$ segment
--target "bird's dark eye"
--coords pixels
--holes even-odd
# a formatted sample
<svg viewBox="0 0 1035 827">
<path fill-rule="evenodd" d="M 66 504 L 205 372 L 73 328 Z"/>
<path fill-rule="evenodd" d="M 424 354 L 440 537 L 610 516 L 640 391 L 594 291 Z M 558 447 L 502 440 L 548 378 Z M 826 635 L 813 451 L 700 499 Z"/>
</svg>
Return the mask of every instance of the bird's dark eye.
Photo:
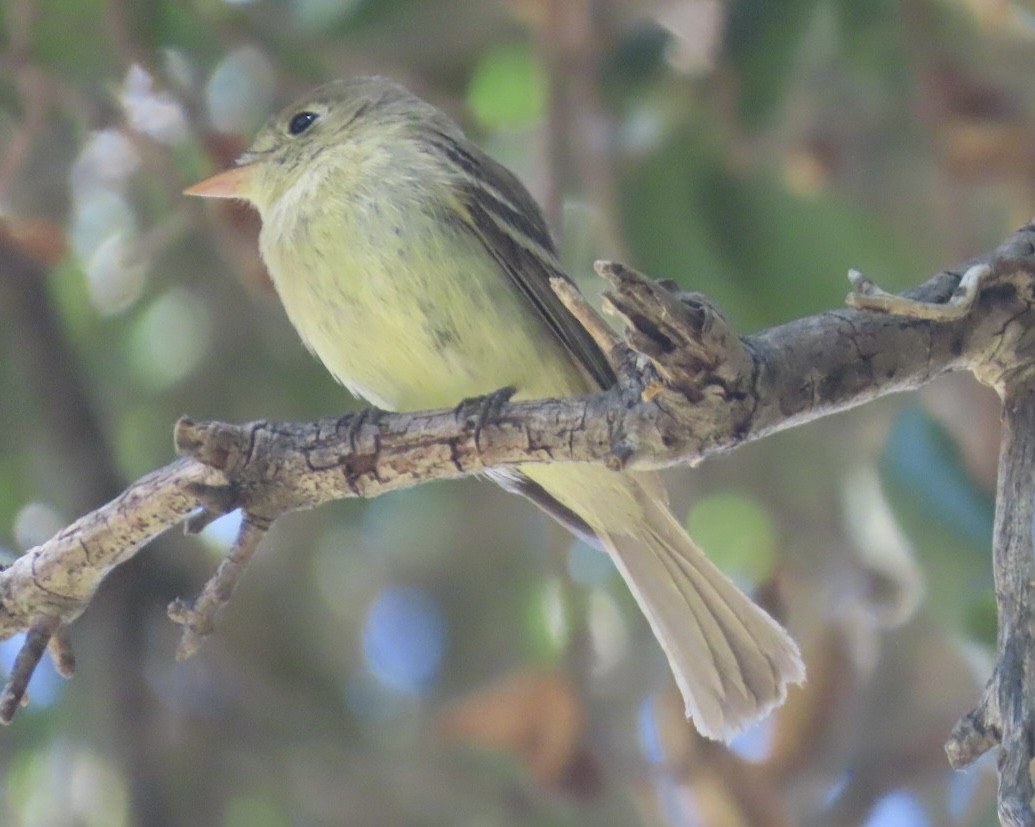
<svg viewBox="0 0 1035 827">
<path fill-rule="evenodd" d="M 295 114 L 291 119 L 288 130 L 292 136 L 296 136 L 307 130 L 319 117 L 317 113 L 306 111 Z"/>
</svg>

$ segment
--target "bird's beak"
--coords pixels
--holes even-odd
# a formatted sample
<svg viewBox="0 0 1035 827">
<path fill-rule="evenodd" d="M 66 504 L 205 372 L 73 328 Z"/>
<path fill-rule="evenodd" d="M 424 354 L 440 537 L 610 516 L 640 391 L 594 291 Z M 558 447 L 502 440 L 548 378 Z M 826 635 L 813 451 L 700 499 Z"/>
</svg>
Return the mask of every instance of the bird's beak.
<svg viewBox="0 0 1035 827">
<path fill-rule="evenodd" d="M 248 199 L 255 167 L 255 163 L 247 163 L 230 168 L 211 176 L 183 190 L 185 195 L 210 198 L 229 198 Z"/>
</svg>

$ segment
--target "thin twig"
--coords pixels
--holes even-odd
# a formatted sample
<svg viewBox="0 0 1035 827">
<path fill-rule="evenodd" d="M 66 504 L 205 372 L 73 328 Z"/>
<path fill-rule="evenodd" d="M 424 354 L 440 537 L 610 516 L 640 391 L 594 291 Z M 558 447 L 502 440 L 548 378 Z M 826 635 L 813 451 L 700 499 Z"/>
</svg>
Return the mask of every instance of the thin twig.
<svg viewBox="0 0 1035 827">
<path fill-rule="evenodd" d="M 554 276 L 550 281 L 553 290 L 564 305 L 588 332 L 595 342 L 609 359 L 616 350 L 625 344 L 623 340 L 586 299 L 576 286 L 566 279 Z M 608 262 L 597 262 L 595 266 L 598 272 L 602 272 L 602 268 L 607 266 Z"/>
<path fill-rule="evenodd" d="M 69 679 L 74 675 L 76 667 L 76 660 L 72 649 L 67 627 L 60 626 L 54 633 L 49 642 L 48 650 L 56 670 L 61 677 Z"/>
<path fill-rule="evenodd" d="M 190 602 L 181 599 L 173 602 L 168 609 L 169 617 L 184 628 L 175 658 L 180 661 L 186 660 L 196 652 L 205 638 L 214 632 L 216 619 L 229 601 L 233 591 L 269 527 L 246 515 L 242 521 L 237 538 L 231 550 L 195 600 Z"/>
<path fill-rule="evenodd" d="M 846 300 L 848 305 L 855 308 L 894 314 L 915 319 L 947 322 L 962 319 L 969 313 L 983 283 L 994 274 L 987 263 L 981 263 L 970 268 L 965 272 L 952 296 L 944 303 L 918 301 L 886 292 L 874 282 L 855 269 L 849 270 L 848 277 L 853 287 Z"/>
<path fill-rule="evenodd" d="M 3 691 L 0 695 L 0 724 L 10 724 L 18 708 L 25 701 L 27 688 L 33 674 L 60 623 L 59 619 L 53 616 L 43 616 L 36 619 L 27 631 L 25 642 L 19 651 Z"/>
</svg>

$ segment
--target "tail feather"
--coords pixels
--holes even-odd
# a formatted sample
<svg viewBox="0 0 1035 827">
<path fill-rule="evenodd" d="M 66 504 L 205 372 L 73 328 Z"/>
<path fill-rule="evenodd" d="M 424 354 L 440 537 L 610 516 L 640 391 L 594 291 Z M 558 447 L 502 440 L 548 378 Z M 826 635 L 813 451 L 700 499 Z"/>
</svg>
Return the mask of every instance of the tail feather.
<svg viewBox="0 0 1035 827">
<path fill-rule="evenodd" d="M 801 683 L 805 672 L 796 644 L 776 622 L 737 588 L 705 555 L 663 506 L 651 502 L 650 531 L 634 534 L 602 533 L 601 538 L 632 591 L 667 656 L 686 705 L 686 710 L 704 736 L 726 741 L 783 702 L 788 683 Z"/>
<path fill-rule="evenodd" d="M 656 476 L 619 474 L 587 465 L 523 466 L 521 471 L 533 479 L 549 494 L 587 522 L 616 563 L 667 656 L 689 716 L 703 735 L 725 742 L 784 701 L 788 684 L 804 680 L 804 668 L 797 646 L 784 629 L 734 585 L 706 556 L 667 509 Z"/>
</svg>

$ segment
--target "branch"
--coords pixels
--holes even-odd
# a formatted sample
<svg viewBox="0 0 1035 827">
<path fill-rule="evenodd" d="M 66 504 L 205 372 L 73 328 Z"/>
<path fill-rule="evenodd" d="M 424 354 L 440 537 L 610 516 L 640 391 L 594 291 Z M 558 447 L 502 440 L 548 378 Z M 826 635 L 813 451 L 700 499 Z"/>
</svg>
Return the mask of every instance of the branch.
<svg viewBox="0 0 1035 827">
<path fill-rule="evenodd" d="M 1035 819 L 1031 804 L 1033 791 L 1030 766 L 1035 754 L 1035 611 L 1031 591 L 1035 578 L 1032 531 L 1035 488 L 1035 376 L 1028 372 L 1012 378 L 1006 383 L 1002 442 L 1000 453 L 993 558 L 998 614 L 998 657 L 994 672 L 978 705 L 958 722 L 945 749 L 954 768 L 966 767 L 994 746 L 1002 745 L 999 761 L 999 814 L 1003 825 L 1032 825 Z"/>
<path fill-rule="evenodd" d="M 629 329 L 623 341 L 612 336 L 581 298 L 569 292 L 561 296 L 609 354 L 620 380 L 614 389 L 587 397 L 511 402 L 502 394 L 460 405 L 456 410 L 389 414 L 374 410 L 303 424 L 257 422 L 241 425 L 179 421 L 174 435 L 181 459 L 139 480 L 116 499 L 84 517 L 0 573 L 0 638 L 28 629 L 26 664 L 5 690 L 0 720 L 46 646 L 69 668 L 72 661 L 62 630 L 86 608 L 102 578 L 153 537 L 195 513 L 194 528 L 216 515 L 240 507 L 246 516 L 237 545 L 198 601 L 174 603 L 170 613 L 186 627 L 179 654 L 187 657 L 209 632 L 266 528 L 284 513 L 347 497 L 370 497 L 430 480 L 468 475 L 499 465 L 575 461 L 603 462 L 614 468 L 647 468 L 694 462 L 779 431 L 900 391 L 913 389 L 948 371 L 968 369 L 999 390 L 1008 404 L 995 553 L 997 595 L 1000 601 L 1000 662 L 981 706 L 958 726 L 949 747 L 953 762 L 961 766 L 997 743 L 1003 743 L 1002 811 L 1005 823 L 1028 823 L 1030 787 L 1026 774 L 1034 738 L 1035 669 L 1022 668 L 1033 655 L 1027 585 L 1031 580 L 1032 447 L 1035 419 L 1030 371 L 1035 234 L 1029 224 L 992 252 L 955 271 L 942 272 L 903 297 L 890 297 L 856 272 L 849 306 L 739 338 L 711 302 L 698 294 L 678 292 L 614 263 L 597 267 L 610 284 L 604 307 L 622 316 Z"/>
</svg>

